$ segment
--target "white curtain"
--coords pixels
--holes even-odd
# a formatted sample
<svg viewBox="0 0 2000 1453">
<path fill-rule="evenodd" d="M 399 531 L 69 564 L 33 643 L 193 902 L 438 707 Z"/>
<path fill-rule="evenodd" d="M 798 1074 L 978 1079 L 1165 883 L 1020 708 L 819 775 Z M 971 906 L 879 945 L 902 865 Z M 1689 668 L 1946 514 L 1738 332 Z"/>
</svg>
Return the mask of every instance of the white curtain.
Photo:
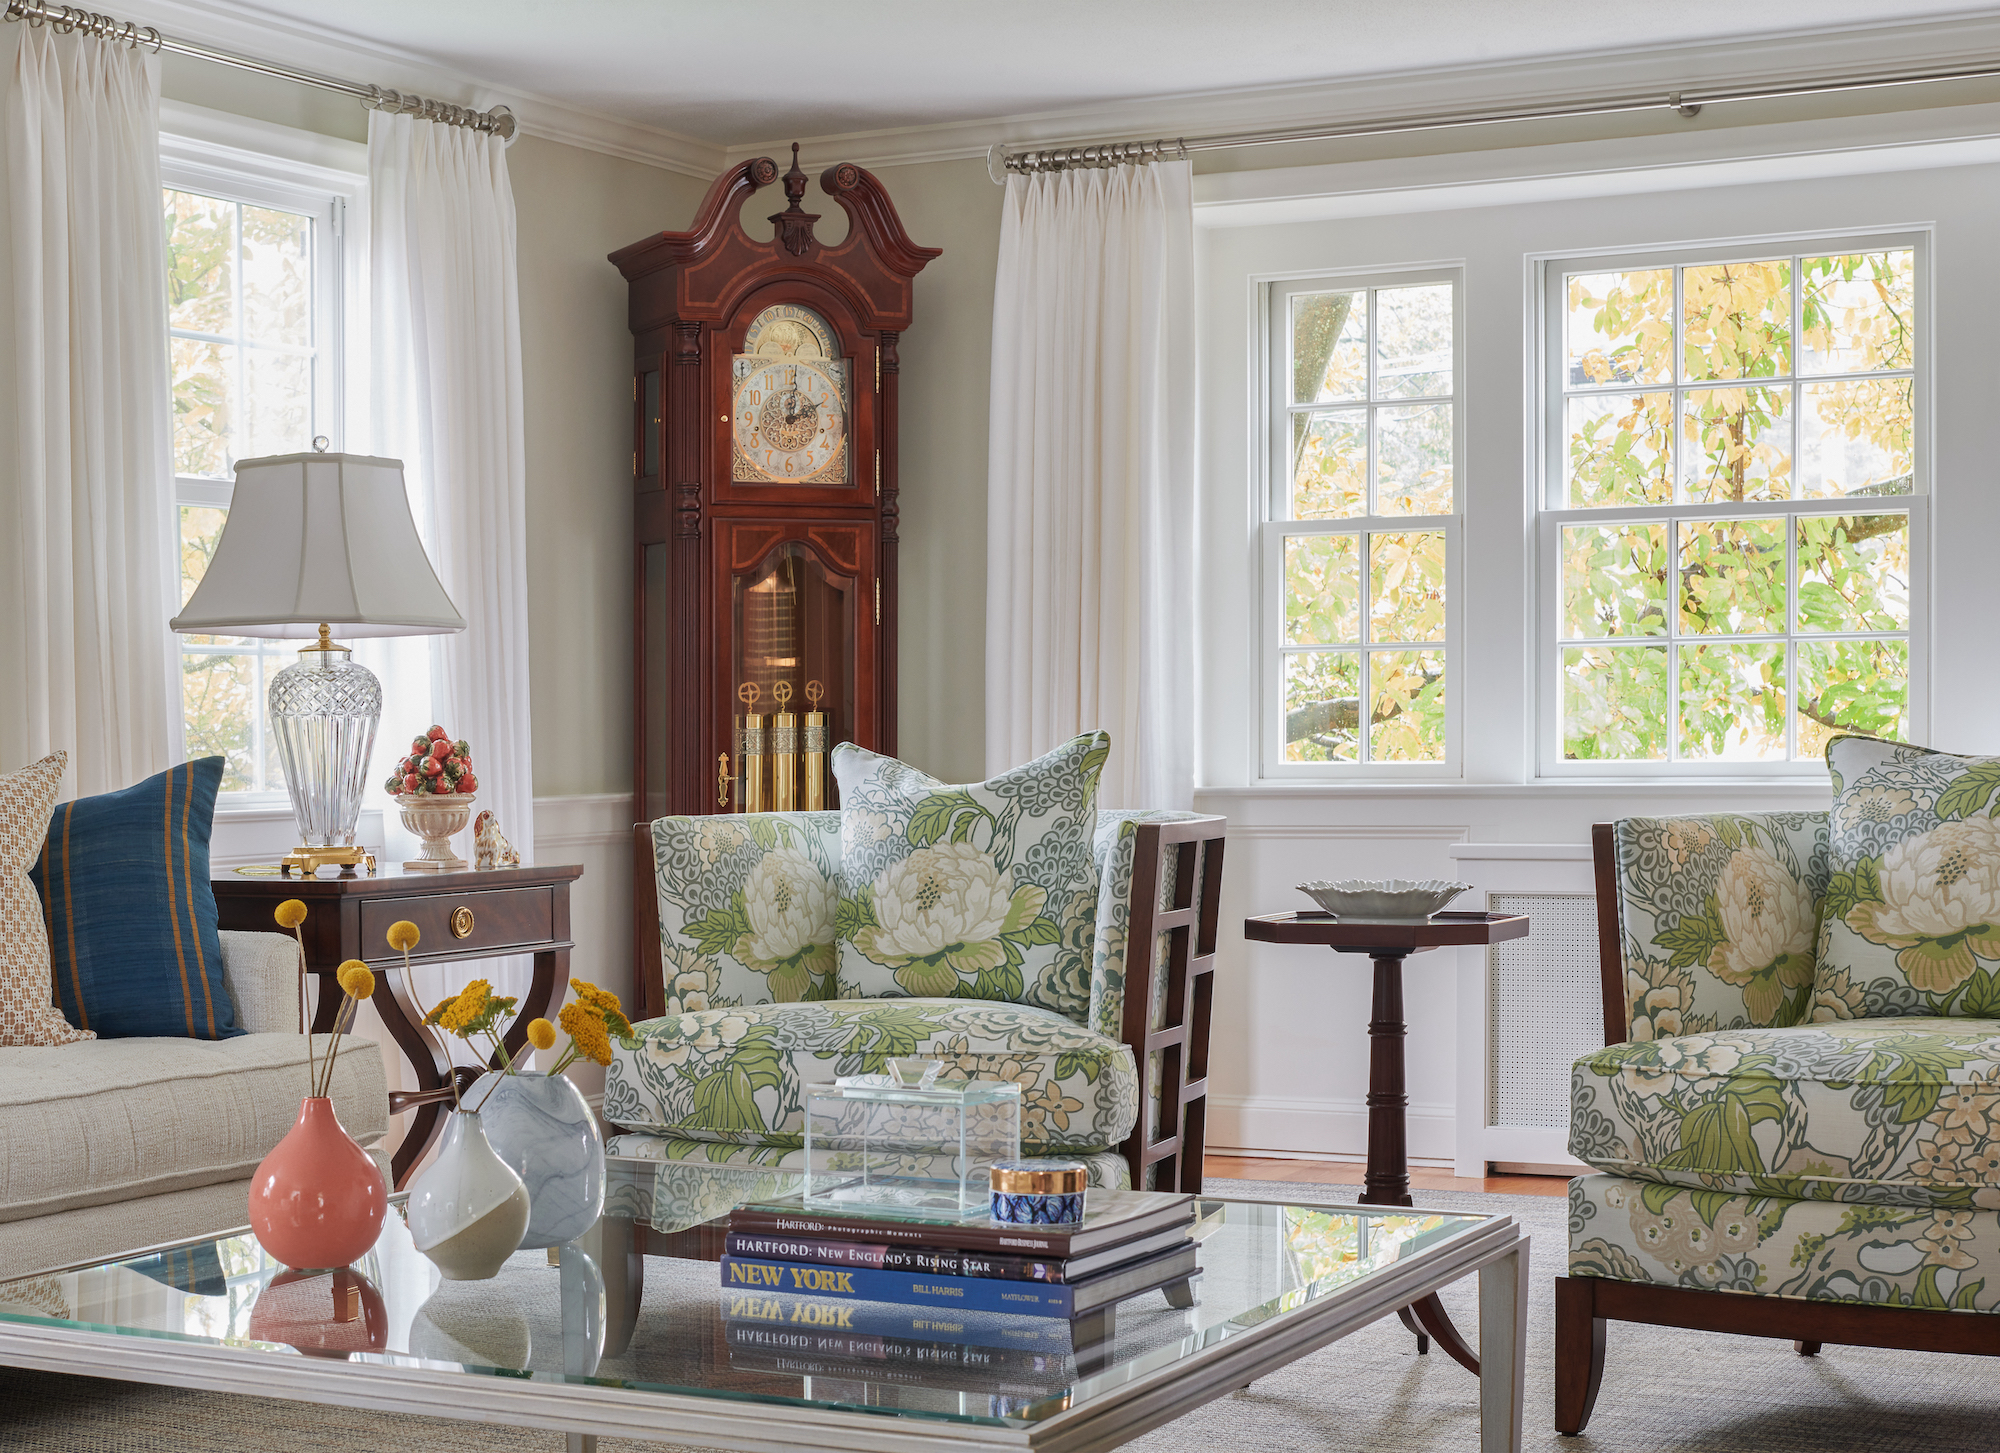
<svg viewBox="0 0 2000 1453">
<path fill-rule="evenodd" d="M 125 45 L 85 36 L 58 39 L 47 29 L 22 24 L 5 100 L 5 293 L 0 322 L 0 565 L 0 772 L 64 748 L 73 763 L 65 794 L 87 795 L 124 787 L 181 760 L 178 648 L 166 625 L 178 603 L 172 487 L 157 61 Z"/>
<path fill-rule="evenodd" d="M 414 513 L 445 588 L 468 625 L 465 632 L 432 640 L 431 717 L 471 745 L 479 809 L 494 811 L 507 835 L 530 861 L 534 842 L 522 378 L 514 207 L 502 139 L 469 129 L 376 110 L 369 119 L 370 249 L 373 448 L 405 461 Z M 390 749 L 411 733 L 401 724 L 383 723 Z M 511 981 L 524 960 L 500 970 Z"/>
<path fill-rule="evenodd" d="M 1186 808 L 1193 792 L 1194 331 L 1191 167 L 1184 162 L 1008 177 L 995 298 L 990 412 L 986 658 L 986 759 L 994 773 L 1024 762 L 1084 730 L 1104 727 L 1113 745 L 1100 790 L 1104 806 Z"/>
</svg>

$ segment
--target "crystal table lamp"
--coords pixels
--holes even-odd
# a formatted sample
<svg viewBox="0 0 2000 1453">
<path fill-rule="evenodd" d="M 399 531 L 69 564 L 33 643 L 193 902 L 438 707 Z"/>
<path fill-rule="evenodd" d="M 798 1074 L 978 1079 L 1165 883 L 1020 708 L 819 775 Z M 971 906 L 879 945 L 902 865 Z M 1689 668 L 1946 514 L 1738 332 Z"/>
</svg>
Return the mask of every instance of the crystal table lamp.
<svg viewBox="0 0 2000 1453">
<path fill-rule="evenodd" d="M 312 640 L 268 685 L 269 716 L 303 844 L 283 860 L 283 869 L 312 873 L 322 864 L 357 865 L 365 854 L 354 838 L 382 702 L 378 679 L 332 639 L 333 626 L 349 637 L 451 633 L 465 626 L 431 566 L 410 512 L 400 460 L 325 452 L 325 439 L 315 439 L 315 452 L 238 461 L 232 504 L 205 575 L 172 627 L 176 632 Z"/>
</svg>

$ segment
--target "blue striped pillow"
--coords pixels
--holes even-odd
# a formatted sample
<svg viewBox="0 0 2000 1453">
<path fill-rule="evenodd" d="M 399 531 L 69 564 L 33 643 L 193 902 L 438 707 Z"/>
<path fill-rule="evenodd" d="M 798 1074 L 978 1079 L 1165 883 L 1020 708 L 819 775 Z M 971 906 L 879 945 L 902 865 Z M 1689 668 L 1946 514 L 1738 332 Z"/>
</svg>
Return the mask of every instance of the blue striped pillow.
<svg viewBox="0 0 2000 1453">
<path fill-rule="evenodd" d="M 159 1036 L 219 1039 L 241 1035 L 224 981 L 209 864 L 210 835 L 225 760 L 218 755 L 183 764 L 125 789 L 56 806 L 41 859 L 31 873 L 43 903 L 58 1002 L 69 1023 L 105 1038 Z"/>
</svg>

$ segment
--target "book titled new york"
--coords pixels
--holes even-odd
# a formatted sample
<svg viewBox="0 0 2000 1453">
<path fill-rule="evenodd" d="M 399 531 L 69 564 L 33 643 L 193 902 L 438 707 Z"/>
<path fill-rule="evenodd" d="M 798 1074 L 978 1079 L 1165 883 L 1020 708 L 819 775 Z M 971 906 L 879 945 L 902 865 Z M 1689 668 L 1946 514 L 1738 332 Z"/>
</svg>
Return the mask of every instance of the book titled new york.
<svg viewBox="0 0 2000 1453">
<path fill-rule="evenodd" d="M 1015 1254 L 1058 1260 L 1084 1255 L 1166 1229 L 1191 1225 L 1195 1215 L 1192 1195 L 1092 1188 L 1087 1195 L 1084 1221 L 1073 1226 L 1017 1225 L 986 1221 L 946 1222 L 896 1218 L 888 1215 L 830 1215 L 806 1208 L 800 1195 L 737 1207 L 729 1216 L 729 1232 Z"/>
<path fill-rule="evenodd" d="M 756 1327 L 856 1338 L 876 1338 L 908 1345 L 958 1343 L 1066 1357 L 1074 1351 L 1071 1322 L 1062 1319 L 1022 1317 L 871 1302 L 843 1301 L 774 1292 L 733 1289 L 722 1287 L 720 1309 L 729 1335 L 740 1340 L 739 1328 Z"/>
<path fill-rule="evenodd" d="M 749 1260 L 807 1262 L 836 1267 L 920 1273 L 930 1276 L 953 1276 L 1060 1283 L 1077 1281 L 1111 1267 L 1179 1245 L 1189 1239 L 1184 1228 L 1171 1228 L 1086 1255 L 1063 1259 L 932 1246 L 916 1246 L 827 1238 L 807 1238 L 738 1231 L 727 1235 L 725 1249 L 729 1255 Z"/>
<path fill-rule="evenodd" d="M 1190 1243 L 1076 1283 L 1048 1283 L 750 1259 L 726 1255 L 720 1261 L 723 1291 L 776 1292 L 820 1298 L 898 1304 L 1037 1317 L 1071 1318 L 1156 1285 L 1191 1273 L 1196 1267 L 1196 1247 Z"/>
</svg>

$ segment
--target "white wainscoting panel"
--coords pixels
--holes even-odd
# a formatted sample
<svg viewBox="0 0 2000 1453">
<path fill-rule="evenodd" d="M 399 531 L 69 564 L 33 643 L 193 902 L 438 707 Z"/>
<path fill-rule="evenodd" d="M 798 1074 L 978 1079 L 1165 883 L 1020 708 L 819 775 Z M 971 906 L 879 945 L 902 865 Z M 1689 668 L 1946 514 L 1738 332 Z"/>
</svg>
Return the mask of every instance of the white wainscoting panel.
<svg viewBox="0 0 2000 1453">
<path fill-rule="evenodd" d="M 1449 850 L 1461 879 L 1473 884 L 1484 906 L 1494 912 L 1524 913 L 1532 920 L 1529 937 L 1486 949 L 1481 973 L 1466 978 L 1459 1002 L 1459 1065 L 1456 1127 L 1456 1174 L 1483 1177 L 1491 1166 L 1583 1171 L 1567 1154 L 1570 1066 L 1577 1057 L 1603 1044 L 1594 890 L 1588 844 L 1460 844 Z"/>
</svg>

